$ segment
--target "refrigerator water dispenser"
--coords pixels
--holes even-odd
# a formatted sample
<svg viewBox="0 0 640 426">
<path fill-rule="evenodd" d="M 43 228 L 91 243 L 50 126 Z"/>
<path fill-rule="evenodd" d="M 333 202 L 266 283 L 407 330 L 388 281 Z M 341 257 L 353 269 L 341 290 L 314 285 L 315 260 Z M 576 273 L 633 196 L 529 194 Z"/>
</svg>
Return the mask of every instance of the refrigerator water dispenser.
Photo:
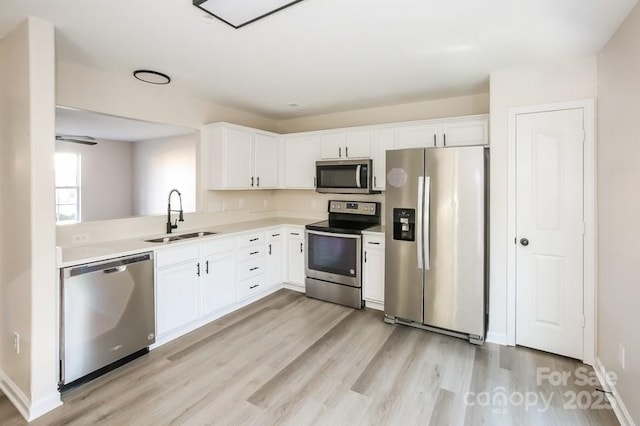
<svg viewBox="0 0 640 426">
<path fill-rule="evenodd" d="M 410 241 L 415 241 L 415 209 L 393 208 L 393 240 Z"/>
</svg>

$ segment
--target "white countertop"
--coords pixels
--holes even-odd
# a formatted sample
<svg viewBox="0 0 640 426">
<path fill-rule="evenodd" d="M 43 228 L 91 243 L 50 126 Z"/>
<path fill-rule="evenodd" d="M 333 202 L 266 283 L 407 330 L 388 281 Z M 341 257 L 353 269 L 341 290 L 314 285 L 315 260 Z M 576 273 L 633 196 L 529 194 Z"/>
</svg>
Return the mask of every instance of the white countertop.
<svg viewBox="0 0 640 426">
<path fill-rule="evenodd" d="M 144 240 L 165 237 L 169 234 L 159 234 L 90 244 L 58 247 L 58 267 L 61 268 L 135 254 L 180 245 L 212 240 L 247 231 L 256 231 L 277 226 L 302 226 L 316 221 L 315 220 L 295 218 L 278 218 L 273 218 L 241 222 L 194 229 L 179 229 L 172 235 L 178 235 L 192 232 L 203 231 L 215 232 L 217 234 L 166 243 L 151 243 Z"/>
</svg>

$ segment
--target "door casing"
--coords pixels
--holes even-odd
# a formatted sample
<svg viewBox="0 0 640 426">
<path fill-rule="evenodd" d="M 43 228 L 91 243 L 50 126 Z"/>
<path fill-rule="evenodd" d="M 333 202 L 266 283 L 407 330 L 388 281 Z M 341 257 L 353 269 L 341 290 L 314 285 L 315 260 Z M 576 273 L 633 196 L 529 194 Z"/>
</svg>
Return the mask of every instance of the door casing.
<svg viewBox="0 0 640 426">
<path fill-rule="evenodd" d="M 507 220 L 508 224 L 507 277 L 507 344 L 514 347 L 516 343 L 516 246 L 515 242 L 517 237 L 516 218 L 516 120 L 518 115 L 525 114 L 556 111 L 572 109 L 582 109 L 584 113 L 584 123 L 585 137 L 583 158 L 584 168 L 584 193 L 583 202 L 585 227 L 583 260 L 584 276 L 584 297 L 583 301 L 585 321 L 583 332 L 583 363 L 590 365 L 595 365 L 596 339 L 596 290 L 597 264 L 596 245 L 597 239 L 596 216 L 596 169 L 595 124 L 595 103 L 594 98 L 574 101 L 512 108 L 508 109 L 508 207 Z"/>
</svg>

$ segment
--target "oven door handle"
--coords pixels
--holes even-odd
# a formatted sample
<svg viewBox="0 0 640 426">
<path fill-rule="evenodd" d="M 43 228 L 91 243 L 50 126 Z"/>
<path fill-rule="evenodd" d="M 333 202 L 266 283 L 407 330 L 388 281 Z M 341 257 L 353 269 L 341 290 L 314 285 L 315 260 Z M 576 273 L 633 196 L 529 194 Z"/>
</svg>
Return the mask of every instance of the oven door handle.
<svg viewBox="0 0 640 426">
<path fill-rule="evenodd" d="M 358 234 L 347 234 L 330 232 L 326 232 L 310 230 L 306 230 L 307 233 L 310 234 L 323 236 L 338 237 L 343 238 L 360 239 L 362 235 Z"/>
<path fill-rule="evenodd" d="M 361 165 L 357 165 L 356 170 L 356 184 L 357 188 L 361 188 L 362 187 L 361 184 Z"/>
</svg>

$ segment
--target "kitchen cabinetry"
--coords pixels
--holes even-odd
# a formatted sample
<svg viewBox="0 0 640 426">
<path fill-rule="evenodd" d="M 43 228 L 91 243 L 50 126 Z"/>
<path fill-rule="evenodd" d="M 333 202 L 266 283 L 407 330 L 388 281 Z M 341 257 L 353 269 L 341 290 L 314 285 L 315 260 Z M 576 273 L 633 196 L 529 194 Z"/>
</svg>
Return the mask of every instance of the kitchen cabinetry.
<svg viewBox="0 0 640 426">
<path fill-rule="evenodd" d="M 395 130 L 391 128 L 387 129 L 382 129 L 375 131 L 373 145 L 373 190 L 385 190 L 386 184 L 386 151 L 394 149 L 395 145 Z"/>
<path fill-rule="evenodd" d="M 304 228 L 300 227 L 289 227 L 287 230 L 287 282 L 295 285 L 301 289 L 304 289 L 305 285 L 305 251 Z"/>
<path fill-rule="evenodd" d="M 371 158 L 371 151 L 372 131 L 367 129 L 350 129 L 345 131 L 322 133 L 320 137 L 321 154 L 321 158 L 329 160 L 332 159 L 346 159 Z"/>
<path fill-rule="evenodd" d="M 396 149 L 413 148 L 444 147 L 484 145 L 488 144 L 488 117 L 484 116 L 480 116 L 471 118 L 467 117 L 409 123 L 401 125 L 397 128 L 397 138 Z"/>
<path fill-rule="evenodd" d="M 242 235 L 237 237 L 238 251 L 238 278 L 237 291 L 238 299 L 242 300 L 247 298 L 266 289 L 266 281 L 265 236 L 265 232 L 259 232 Z"/>
<path fill-rule="evenodd" d="M 384 234 L 369 235 L 365 234 L 363 237 L 363 297 L 367 306 L 375 309 L 384 310 L 385 261 L 384 244 Z"/>
<path fill-rule="evenodd" d="M 282 171 L 283 181 L 283 187 L 292 189 L 315 189 L 315 162 L 319 159 L 318 150 L 318 135 L 312 135 L 298 134 L 284 136 L 282 140 L 283 146 L 283 167 Z"/>
<path fill-rule="evenodd" d="M 236 302 L 236 255 L 235 242 L 233 238 L 225 238 L 227 239 L 216 240 L 202 244 L 201 284 L 202 296 L 202 316 L 206 316 Z"/>
<path fill-rule="evenodd" d="M 157 305 L 156 324 L 156 332 L 159 338 L 179 329 L 197 320 L 199 316 L 200 282 L 199 247 L 196 245 L 158 251 L 156 255 L 156 301 Z"/>
<path fill-rule="evenodd" d="M 267 231 L 267 272 L 268 276 L 267 283 L 268 287 L 274 287 L 280 285 L 284 280 L 284 250 L 285 228 L 278 228 Z"/>
<path fill-rule="evenodd" d="M 278 141 L 276 135 L 244 127 L 223 123 L 208 125 L 203 129 L 203 148 L 207 162 L 206 167 L 208 177 L 207 182 L 207 189 L 249 189 L 272 188 L 277 187 Z"/>
</svg>

